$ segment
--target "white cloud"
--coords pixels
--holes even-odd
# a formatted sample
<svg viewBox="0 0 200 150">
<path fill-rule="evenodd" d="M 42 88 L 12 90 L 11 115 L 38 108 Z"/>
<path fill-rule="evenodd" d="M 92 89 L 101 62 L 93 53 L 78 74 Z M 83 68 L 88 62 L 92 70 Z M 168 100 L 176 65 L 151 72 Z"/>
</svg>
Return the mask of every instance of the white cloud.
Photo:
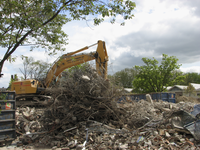
<svg viewBox="0 0 200 150">
<path fill-rule="evenodd" d="M 180 70 L 185 73 L 189 72 L 193 72 L 198 73 L 200 74 L 200 66 L 191 66 L 193 67 L 188 67 L 186 68 L 180 67 Z"/>
<path fill-rule="evenodd" d="M 9 84 L 11 78 L 11 74 L 9 73 L 2 73 L 4 74 L 2 78 L 0 78 L 0 89 L 2 87 L 6 88 L 10 85 Z"/>
<path fill-rule="evenodd" d="M 186 73 L 187 72 L 192 72 L 199 73 L 200 75 L 200 61 L 198 62 L 197 62 L 189 64 L 182 64 L 182 66 L 180 68 L 181 71 Z"/>
</svg>

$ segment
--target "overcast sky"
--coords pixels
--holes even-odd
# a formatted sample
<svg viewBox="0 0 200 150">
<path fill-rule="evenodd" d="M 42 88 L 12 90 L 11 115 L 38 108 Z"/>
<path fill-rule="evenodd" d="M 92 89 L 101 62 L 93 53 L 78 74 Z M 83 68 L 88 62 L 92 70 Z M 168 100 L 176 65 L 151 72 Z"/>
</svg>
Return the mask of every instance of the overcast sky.
<svg viewBox="0 0 200 150">
<path fill-rule="evenodd" d="M 66 51 L 55 56 L 49 57 L 42 49 L 38 49 L 33 52 L 29 52 L 29 47 L 19 47 L 13 55 L 18 56 L 22 54 L 28 56 L 34 56 L 35 60 L 44 60 L 52 63 L 61 55 L 93 44 L 100 40 L 105 41 L 109 57 L 109 62 L 108 73 L 111 74 L 126 68 L 130 68 L 136 65 L 144 65 L 141 59 L 144 57 L 155 58 L 160 61 L 162 54 L 166 54 L 170 56 L 175 56 L 179 59 L 178 63 L 182 65 L 180 69 L 184 72 L 195 72 L 200 73 L 200 7 L 200 0 L 135 0 L 136 6 L 134 13 L 135 17 L 131 20 L 126 21 L 125 26 L 120 26 L 120 16 L 118 16 L 116 24 L 110 24 L 109 19 L 98 26 L 92 25 L 92 21 L 84 22 L 86 21 L 74 21 L 65 25 L 63 29 L 68 35 L 68 45 L 66 45 Z M 22 60 L 17 59 L 16 62 L 11 64 L 6 62 L 3 69 L 4 77 L 0 79 L 0 87 L 7 87 L 10 80 L 11 74 L 20 74 L 19 68 L 22 68 Z M 5 51 L 0 47 L 0 58 Z M 97 47 L 94 47 L 85 52 L 95 51 Z"/>
</svg>

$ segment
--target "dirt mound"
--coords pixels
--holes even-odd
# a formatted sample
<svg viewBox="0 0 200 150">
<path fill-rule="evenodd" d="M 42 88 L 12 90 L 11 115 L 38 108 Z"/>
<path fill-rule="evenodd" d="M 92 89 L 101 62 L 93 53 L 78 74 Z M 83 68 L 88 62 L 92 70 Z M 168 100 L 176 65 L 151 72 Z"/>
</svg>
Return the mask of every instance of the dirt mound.
<svg viewBox="0 0 200 150">
<path fill-rule="evenodd" d="M 198 98 L 184 96 L 180 96 L 176 98 L 176 103 L 183 102 L 189 102 L 196 103 L 200 103 L 200 100 L 196 99 Z"/>
</svg>

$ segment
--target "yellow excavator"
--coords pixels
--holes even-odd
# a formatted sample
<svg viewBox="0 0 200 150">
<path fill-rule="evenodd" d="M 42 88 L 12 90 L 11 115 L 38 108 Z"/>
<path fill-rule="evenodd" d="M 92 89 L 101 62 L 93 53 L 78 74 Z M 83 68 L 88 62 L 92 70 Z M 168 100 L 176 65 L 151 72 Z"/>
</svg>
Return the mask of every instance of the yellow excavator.
<svg viewBox="0 0 200 150">
<path fill-rule="evenodd" d="M 65 54 L 60 57 L 54 62 L 52 66 L 47 73 L 47 75 L 44 81 L 44 84 L 39 81 L 34 79 L 30 79 L 21 81 L 16 81 L 12 82 L 11 89 L 11 91 L 15 91 L 16 93 L 16 101 L 17 99 L 16 105 L 18 106 L 27 105 L 32 106 L 39 105 L 43 105 L 44 100 L 46 99 L 47 100 L 51 98 L 48 96 L 42 95 L 41 92 L 45 90 L 44 89 L 50 87 L 51 83 L 57 80 L 61 77 L 61 73 L 66 69 L 92 60 L 96 60 L 96 70 L 99 75 L 106 79 L 107 77 L 107 69 L 108 57 L 105 42 L 100 40 L 98 42 L 92 45 L 88 46 L 87 46 L 76 51 Z M 97 45 L 97 48 L 95 52 L 76 54 L 86 50 L 95 45 Z"/>
</svg>

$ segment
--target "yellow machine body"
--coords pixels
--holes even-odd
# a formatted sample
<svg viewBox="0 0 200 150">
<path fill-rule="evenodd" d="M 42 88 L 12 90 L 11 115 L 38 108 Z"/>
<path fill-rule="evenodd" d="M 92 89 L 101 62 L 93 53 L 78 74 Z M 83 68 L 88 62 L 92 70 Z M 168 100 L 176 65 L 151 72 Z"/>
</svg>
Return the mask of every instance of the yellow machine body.
<svg viewBox="0 0 200 150">
<path fill-rule="evenodd" d="M 17 81 L 13 82 L 11 87 L 11 91 L 15 91 L 17 95 L 18 94 L 33 94 L 37 93 L 38 83 L 39 82 L 33 79 L 31 79 L 29 80 Z"/>
</svg>

